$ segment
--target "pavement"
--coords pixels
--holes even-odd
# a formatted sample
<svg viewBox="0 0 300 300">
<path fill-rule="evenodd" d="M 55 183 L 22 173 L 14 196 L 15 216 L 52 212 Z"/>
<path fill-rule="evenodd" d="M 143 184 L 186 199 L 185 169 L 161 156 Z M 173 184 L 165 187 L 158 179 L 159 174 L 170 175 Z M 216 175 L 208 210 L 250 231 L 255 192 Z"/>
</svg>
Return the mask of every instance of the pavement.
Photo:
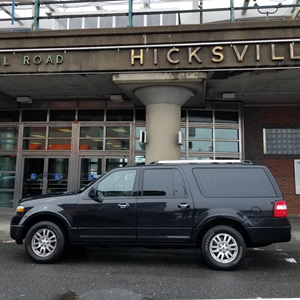
<svg viewBox="0 0 300 300">
<path fill-rule="evenodd" d="M 263 248 L 267 249 L 280 251 L 280 250 L 284 251 L 293 250 L 300 250 L 300 215 L 290 215 L 288 218 L 291 224 L 292 228 L 292 237 L 290 242 L 286 243 L 279 243 L 273 244 Z M 5 242 L 7 242 L 11 241 L 10 234 L 10 221 L 13 216 L 15 212 L 15 210 L 10 208 L 0 208 L 0 241 Z"/>
</svg>

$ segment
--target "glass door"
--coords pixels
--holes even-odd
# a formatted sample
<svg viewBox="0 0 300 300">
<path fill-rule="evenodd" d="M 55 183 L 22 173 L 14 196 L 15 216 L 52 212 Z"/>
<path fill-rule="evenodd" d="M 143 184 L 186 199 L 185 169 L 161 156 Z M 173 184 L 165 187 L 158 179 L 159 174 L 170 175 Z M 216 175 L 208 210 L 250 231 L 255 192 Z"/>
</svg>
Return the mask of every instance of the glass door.
<svg viewBox="0 0 300 300">
<path fill-rule="evenodd" d="M 117 157 L 81 157 L 80 164 L 80 187 L 82 187 L 100 176 L 101 174 L 114 168 L 118 168 L 127 166 L 128 162 L 128 157 L 121 157 L 123 158 Z"/>
<path fill-rule="evenodd" d="M 55 193 L 64 192 L 68 190 L 68 181 L 69 159 L 68 157 L 24 157 L 23 168 L 23 174 L 22 197 L 27 197 L 39 195 L 49 193 Z"/>
</svg>

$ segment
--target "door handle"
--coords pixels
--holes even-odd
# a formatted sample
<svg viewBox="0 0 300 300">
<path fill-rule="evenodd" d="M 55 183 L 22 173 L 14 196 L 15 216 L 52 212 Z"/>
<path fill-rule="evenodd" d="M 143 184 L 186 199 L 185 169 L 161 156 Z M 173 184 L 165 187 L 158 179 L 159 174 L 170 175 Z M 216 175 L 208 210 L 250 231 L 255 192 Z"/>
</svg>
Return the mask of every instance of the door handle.
<svg viewBox="0 0 300 300">
<path fill-rule="evenodd" d="M 188 203 L 180 203 L 179 205 L 178 203 L 178 208 L 185 209 L 190 208 L 190 204 Z"/>
<path fill-rule="evenodd" d="M 129 208 L 131 206 L 127 203 L 121 203 L 123 204 L 118 204 L 118 208 L 125 209 Z"/>
</svg>

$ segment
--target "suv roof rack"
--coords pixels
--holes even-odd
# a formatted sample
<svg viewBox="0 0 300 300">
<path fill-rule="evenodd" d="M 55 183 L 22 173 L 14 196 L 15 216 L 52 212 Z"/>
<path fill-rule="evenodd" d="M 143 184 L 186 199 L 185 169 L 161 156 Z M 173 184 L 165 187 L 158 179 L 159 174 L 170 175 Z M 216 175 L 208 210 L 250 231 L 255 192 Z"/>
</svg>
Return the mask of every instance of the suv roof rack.
<svg viewBox="0 0 300 300">
<path fill-rule="evenodd" d="M 252 164 L 252 162 L 248 160 L 163 160 L 159 161 L 155 161 L 150 163 L 150 165 L 167 164 Z"/>
</svg>

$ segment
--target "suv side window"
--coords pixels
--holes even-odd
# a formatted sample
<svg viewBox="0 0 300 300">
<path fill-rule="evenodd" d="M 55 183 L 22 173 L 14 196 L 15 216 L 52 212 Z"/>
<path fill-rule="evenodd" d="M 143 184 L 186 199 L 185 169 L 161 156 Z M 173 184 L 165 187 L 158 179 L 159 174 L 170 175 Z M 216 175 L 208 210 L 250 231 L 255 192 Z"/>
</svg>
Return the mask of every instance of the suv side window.
<svg viewBox="0 0 300 300">
<path fill-rule="evenodd" d="M 135 182 L 136 174 L 137 170 L 133 169 L 134 170 L 119 170 L 112 173 L 99 182 L 97 189 L 97 192 L 98 196 L 106 198 L 107 197 L 128 196 L 132 196 L 133 194 L 134 182 Z"/>
<path fill-rule="evenodd" d="M 219 168 L 209 169 L 203 168 L 199 169 L 195 168 L 193 172 L 201 192 L 206 197 L 234 198 L 237 197 L 245 198 L 258 197 L 275 197 L 276 194 L 270 181 L 263 169 L 259 168 Z"/>
<path fill-rule="evenodd" d="M 152 169 L 148 170 L 145 170 L 143 176 L 143 189 L 142 196 L 153 196 L 173 198 L 174 197 L 181 197 L 181 198 L 186 196 L 186 190 L 179 170 L 175 169 Z"/>
</svg>

